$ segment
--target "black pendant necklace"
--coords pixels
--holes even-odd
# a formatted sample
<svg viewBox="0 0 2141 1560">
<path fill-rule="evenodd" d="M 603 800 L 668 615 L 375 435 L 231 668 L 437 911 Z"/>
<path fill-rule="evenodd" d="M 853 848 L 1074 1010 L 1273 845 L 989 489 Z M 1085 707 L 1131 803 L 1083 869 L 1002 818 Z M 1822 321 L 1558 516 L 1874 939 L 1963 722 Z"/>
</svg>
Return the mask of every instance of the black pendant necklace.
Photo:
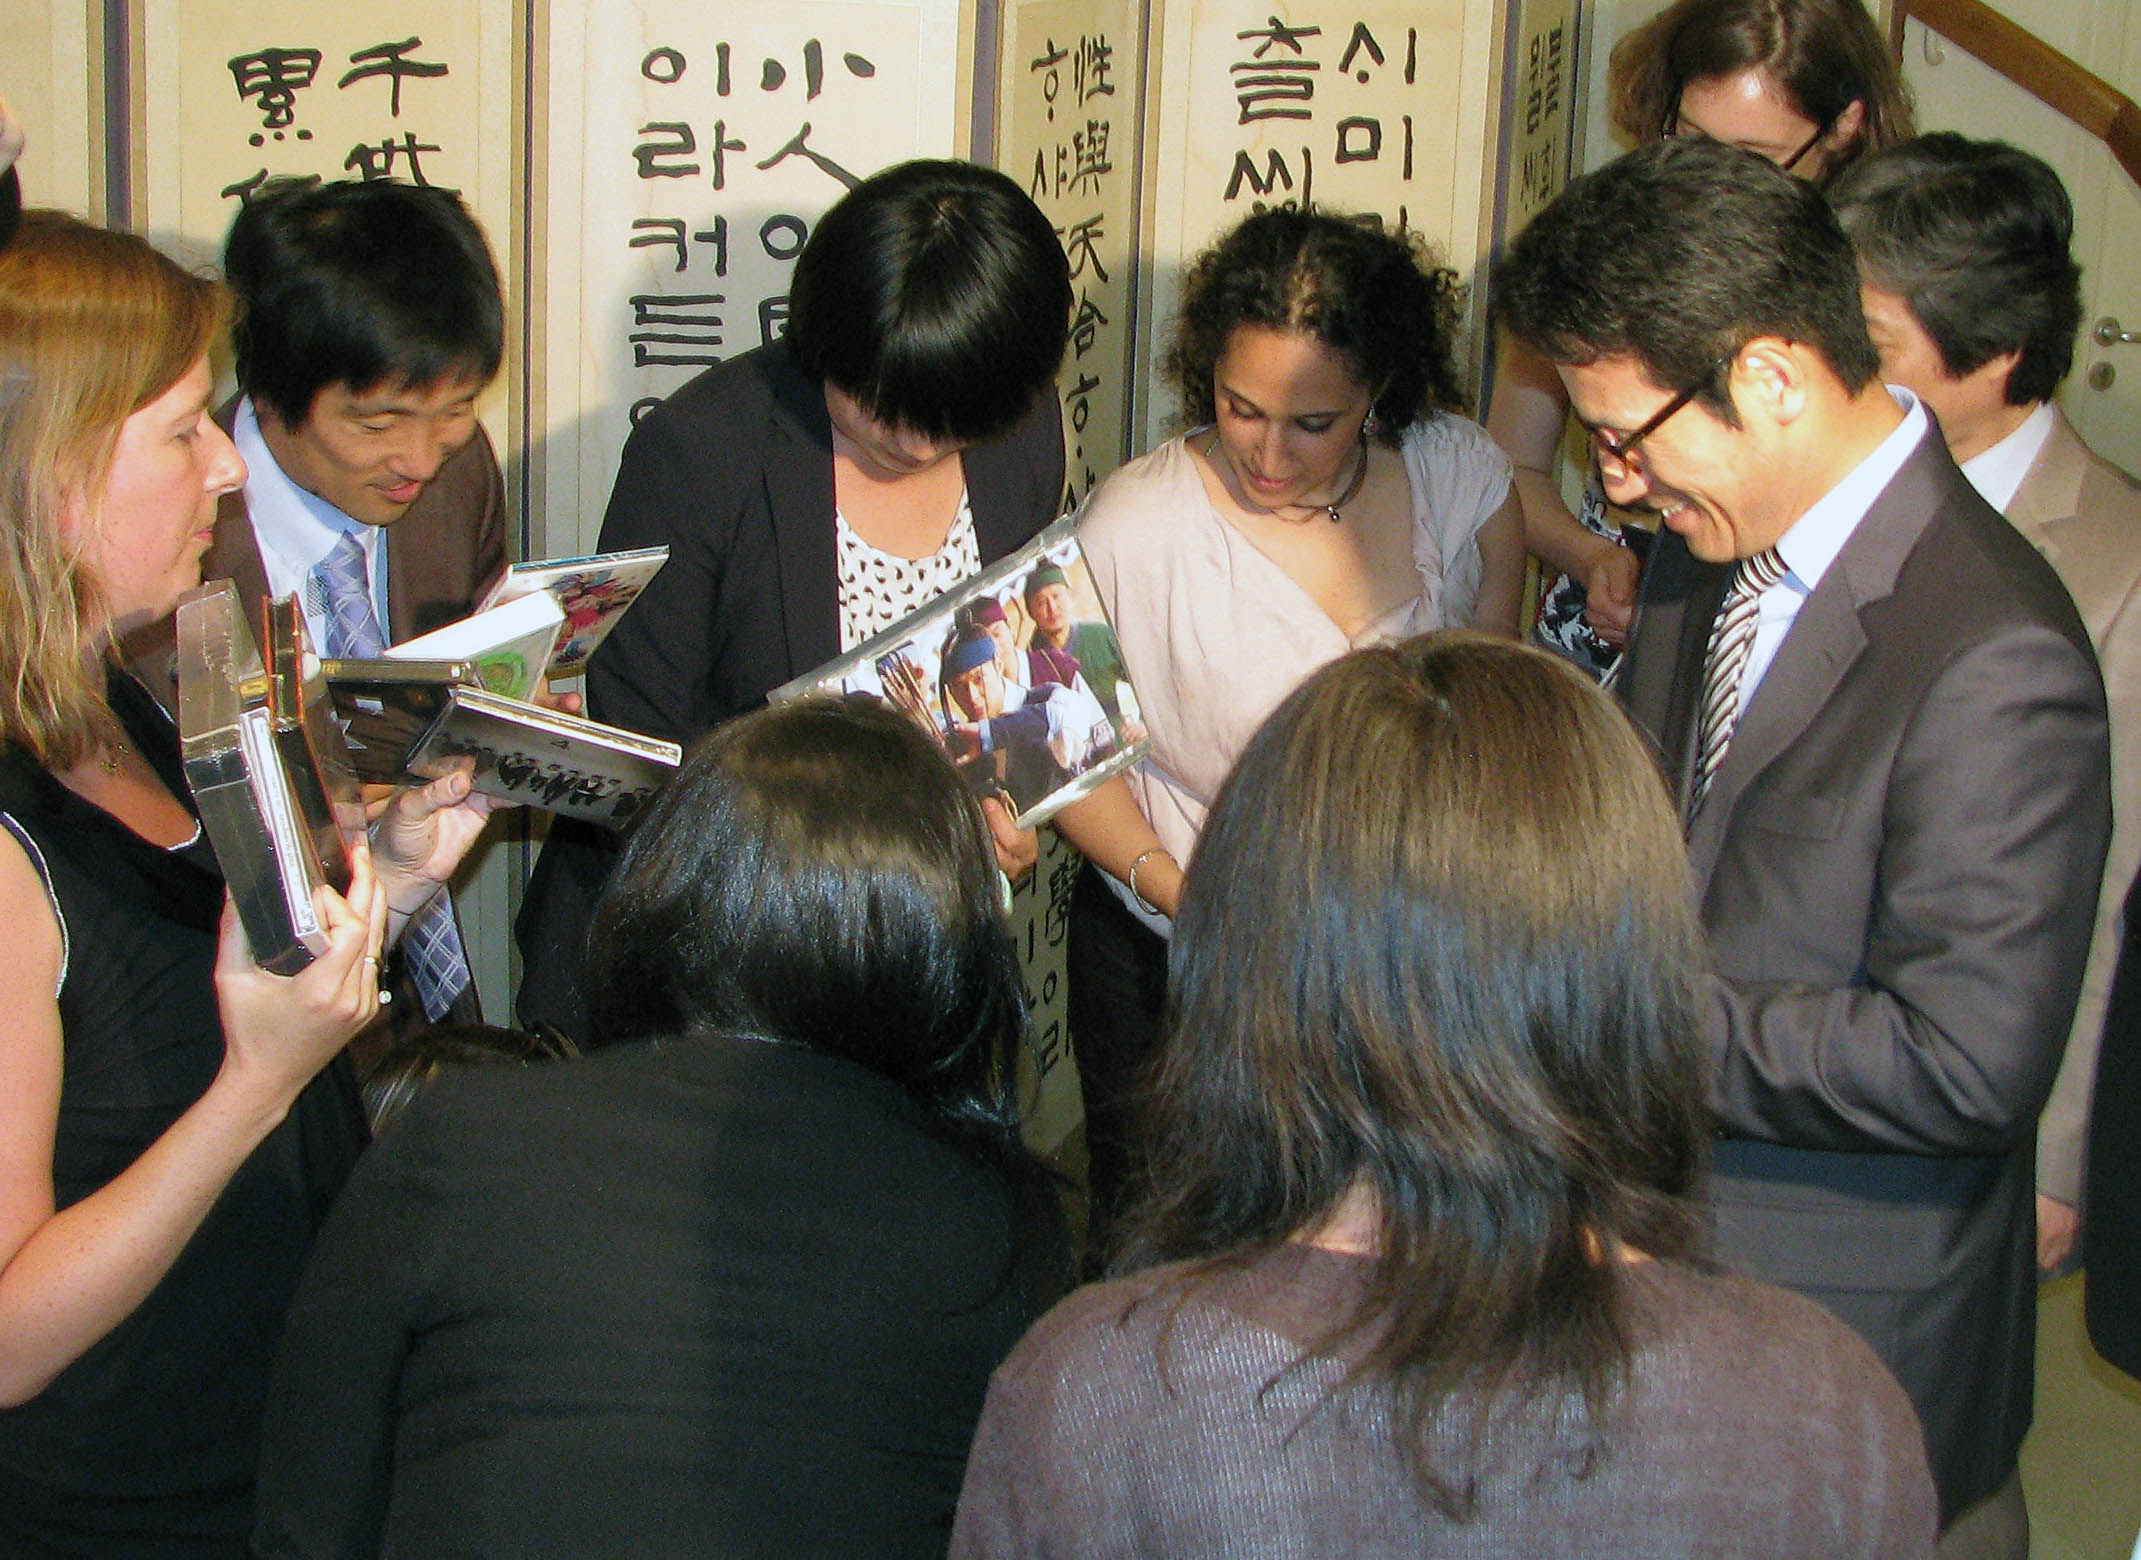
<svg viewBox="0 0 2141 1560">
<path fill-rule="evenodd" d="M 1342 492 L 1328 503 L 1287 504 L 1268 508 L 1254 503 L 1243 494 L 1242 501 L 1247 508 L 1272 515 L 1289 524 L 1305 524 L 1319 511 L 1334 525 L 1343 520 L 1342 509 L 1356 498 L 1364 486 L 1370 463 L 1368 442 L 1365 430 L 1357 446 L 1359 456 L 1355 471 Z M 1205 452 L 1206 459 L 1210 461 L 1221 442 L 1216 431 Z M 1284 513 L 1288 508 L 1308 511 L 1297 518 Z M 1228 471 L 1234 474 L 1236 486 L 1241 486 L 1238 473 L 1233 473 L 1232 461 L 1226 461 Z"/>
<path fill-rule="evenodd" d="M 1344 490 L 1331 503 L 1320 505 L 1287 506 L 1322 510 L 1333 525 L 1342 522 L 1341 507 L 1351 503 L 1363 488 L 1368 470 L 1370 454 L 1365 433 L 1358 444 L 1359 459 L 1356 471 Z"/>
</svg>

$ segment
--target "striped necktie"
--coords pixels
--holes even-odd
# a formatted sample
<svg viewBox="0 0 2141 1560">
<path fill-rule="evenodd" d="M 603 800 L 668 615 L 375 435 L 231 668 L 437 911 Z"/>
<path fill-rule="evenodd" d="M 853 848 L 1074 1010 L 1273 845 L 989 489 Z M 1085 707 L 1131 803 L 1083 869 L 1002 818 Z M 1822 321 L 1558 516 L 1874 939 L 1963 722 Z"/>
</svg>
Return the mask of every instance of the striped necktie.
<svg viewBox="0 0 2141 1560">
<path fill-rule="evenodd" d="M 325 652 L 333 659 L 380 657 L 387 645 L 373 602 L 370 588 L 368 561 L 358 535 L 345 532 L 313 570 L 325 622 Z"/>
<path fill-rule="evenodd" d="M 1699 731 L 1699 756 L 1689 808 L 1691 816 L 1701 806 L 1729 748 L 1740 713 L 1740 687 L 1755 642 L 1761 596 L 1785 577 L 1787 568 L 1779 553 L 1770 547 L 1740 562 L 1714 625 L 1706 653 L 1704 692 Z"/>
<path fill-rule="evenodd" d="M 367 658 L 380 656 L 386 644 L 370 591 L 368 562 L 357 534 L 345 533 L 312 572 L 324 612 L 326 652 L 332 658 Z M 399 949 L 429 1021 L 440 1022 L 472 980 L 449 894 L 443 890 L 405 925 Z"/>
</svg>

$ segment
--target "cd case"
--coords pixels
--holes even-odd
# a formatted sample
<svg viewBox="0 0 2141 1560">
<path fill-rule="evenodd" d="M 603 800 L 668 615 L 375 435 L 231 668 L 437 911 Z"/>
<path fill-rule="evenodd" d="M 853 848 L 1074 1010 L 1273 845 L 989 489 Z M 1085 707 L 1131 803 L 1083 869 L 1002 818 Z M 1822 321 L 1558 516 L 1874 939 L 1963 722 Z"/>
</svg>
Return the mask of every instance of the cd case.
<svg viewBox="0 0 2141 1560">
<path fill-rule="evenodd" d="M 372 660 L 326 660 L 321 666 L 356 772 L 365 781 L 387 783 L 438 778 L 457 767 L 470 768 L 473 788 L 496 798 L 616 827 L 627 822 L 672 775 L 682 758 L 679 745 L 491 693 L 474 684 L 474 671 L 467 663 Z"/>
<path fill-rule="evenodd" d="M 177 614 L 179 719 L 184 771 L 257 963 L 278 974 L 295 974 L 326 949 L 326 936 L 313 893 L 322 884 L 346 892 L 350 872 L 349 843 L 363 836 L 363 810 L 356 779 L 293 597 L 266 604 L 262 635 L 256 640 L 231 582 L 217 580 L 182 599 Z"/>
<path fill-rule="evenodd" d="M 570 558 L 514 563 L 481 604 L 487 610 L 535 592 L 545 592 L 555 600 L 563 615 L 563 626 L 547 668 L 552 677 L 579 675 L 591 655 L 668 559 L 668 545 Z"/>
<path fill-rule="evenodd" d="M 549 593 L 537 592 L 479 612 L 433 632 L 388 648 L 384 658 L 425 662 L 454 661 L 467 663 L 475 683 L 493 692 L 515 699 L 530 699 L 541 688 L 566 621 L 563 612 Z"/>
<path fill-rule="evenodd" d="M 771 703 L 819 691 L 862 692 L 884 699 L 913 717 L 942 746 L 976 795 L 1002 799 L 1020 828 L 1034 827 L 1143 756 L 1146 744 L 1137 699 L 1069 517 L 1046 528 L 1031 543 L 841 657 L 773 691 Z"/>
</svg>

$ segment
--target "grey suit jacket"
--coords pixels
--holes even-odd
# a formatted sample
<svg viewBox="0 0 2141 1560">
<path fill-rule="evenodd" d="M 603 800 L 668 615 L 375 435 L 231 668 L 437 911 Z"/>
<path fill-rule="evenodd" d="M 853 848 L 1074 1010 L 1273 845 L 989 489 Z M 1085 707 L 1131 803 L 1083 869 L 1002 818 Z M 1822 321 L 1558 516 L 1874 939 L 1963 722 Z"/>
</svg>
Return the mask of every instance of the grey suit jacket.
<svg viewBox="0 0 2141 1560">
<path fill-rule="evenodd" d="M 2008 1476 L 2030 1416 L 2035 1332 L 2030 1149 L 2072 1014 L 2094 913 L 2108 819 L 2104 697 L 2087 636 L 2052 569 L 1970 488 L 1931 431 L 1870 510 L 1802 608 L 1753 697 L 1688 839 L 1694 879 L 1714 958 L 1709 1025 L 1719 1132 L 1714 1174 L 1719 1246 L 1727 1261 L 1822 1300 L 1864 1335 L 1907 1387 L 1919 1412 L 1946 1517 L 1991 1491 Z M 1706 640 L 1730 570 L 1696 562 L 1676 535 L 1659 538 L 1619 691 L 1685 797 Z"/>
<path fill-rule="evenodd" d="M 2111 721 L 2113 826 L 2088 962 L 2063 1065 L 2039 1127 L 2037 1189 L 2070 1205 L 2080 1200 L 2089 1100 L 2113 976 L 2120 950 L 2123 898 L 2141 868 L 2141 483 L 2092 453 L 2057 412 L 2053 430 L 2008 507 L 2007 518 L 2050 562 L 2072 595 L 2100 660 Z"/>
</svg>

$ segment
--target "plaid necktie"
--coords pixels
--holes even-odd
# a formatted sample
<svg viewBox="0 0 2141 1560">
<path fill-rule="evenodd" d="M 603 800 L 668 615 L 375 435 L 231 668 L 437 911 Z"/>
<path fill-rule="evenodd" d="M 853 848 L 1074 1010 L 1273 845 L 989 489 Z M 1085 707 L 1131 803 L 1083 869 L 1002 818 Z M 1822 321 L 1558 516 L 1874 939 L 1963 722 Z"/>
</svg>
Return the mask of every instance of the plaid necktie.
<svg viewBox="0 0 2141 1560">
<path fill-rule="evenodd" d="M 312 572 L 326 624 L 326 653 L 333 658 L 372 658 L 382 654 L 386 643 L 370 592 L 368 565 L 361 542 L 354 533 L 345 533 Z M 429 1021 L 439 1022 L 472 979 L 448 893 L 444 889 L 406 925 L 399 948 Z"/>
<path fill-rule="evenodd" d="M 1699 731 L 1699 757 L 1689 808 L 1690 814 L 1699 809 L 1728 750 L 1740 714 L 1740 686 L 1754 646 L 1761 595 L 1784 578 L 1786 565 L 1773 547 L 1740 561 L 1715 623 L 1706 653 L 1704 694 Z"/>
</svg>

